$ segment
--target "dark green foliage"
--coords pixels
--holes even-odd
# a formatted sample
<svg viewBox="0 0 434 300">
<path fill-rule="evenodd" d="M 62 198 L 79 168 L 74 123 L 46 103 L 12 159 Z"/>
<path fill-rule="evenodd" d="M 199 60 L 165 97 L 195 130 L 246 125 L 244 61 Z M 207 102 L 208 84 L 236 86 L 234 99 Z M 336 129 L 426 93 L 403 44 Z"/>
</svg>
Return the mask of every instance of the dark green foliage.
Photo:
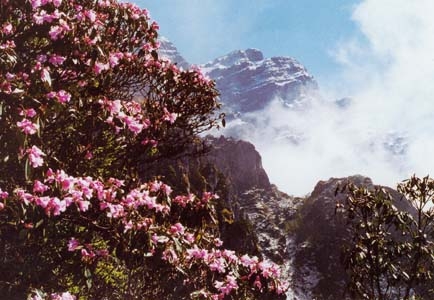
<svg viewBox="0 0 434 300">
<path fill-rule="evenodd" d="M 348 194 L 346 202 L 337 204 L 338 211 L 346 216 L 349 238 L 343 251 L 343 262 L 350 278 L 349 291 L 352 296 L 361 299 L 408 299 L 415 297 L 426 299 L 432 299 L 433 295 L 429 291 L 432 279 L 432 273 L 434 269 L 434 249 L 433 236 L 434 212 L 432 208 L 434 191 L 434 181 L 428 177 L 421 178 L 413 177 L 398 185 L 401 200 L 397 200 L 389 192 L 382 188 L 369 189 L 348 184 L 340 191 Z M 410 203 L 414 209 L 405 211 L 397 209 L 395 204 L 400 201 Z"/>
</svg>

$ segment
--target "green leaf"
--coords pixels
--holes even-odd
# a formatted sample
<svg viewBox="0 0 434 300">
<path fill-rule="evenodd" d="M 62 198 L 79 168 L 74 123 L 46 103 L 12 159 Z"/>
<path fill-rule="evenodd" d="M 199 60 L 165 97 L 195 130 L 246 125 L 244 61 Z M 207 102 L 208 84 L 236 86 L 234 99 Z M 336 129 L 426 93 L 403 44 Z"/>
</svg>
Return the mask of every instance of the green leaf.
<svg viewBox="0 0 434 300">
<path fill-rule="evenodd" d="M 86 280 L 86 285 L 88 289 L 91 289 L 92 285 L 92 279 L 90 278 Z"/>
<path fill-rule="evenodd" d="M 42 219 L 36 223 L 35 228 L 37 228 L 41 226 L 43 224 L 44 220 L 45 219 Z"/>
<path fill-rule="evenodd" d="M 29 159 L 27 158 L 25 162 L 25 180 L 28 181 L 30 180 L 30 172 Z"/>
<path fill-rule="evenodd" d="M 85 278 L 91 278 L 92 275 L 90 270 L 89 268 L 85 268 L 84 270 L 84 274 Z"/>
</svg>

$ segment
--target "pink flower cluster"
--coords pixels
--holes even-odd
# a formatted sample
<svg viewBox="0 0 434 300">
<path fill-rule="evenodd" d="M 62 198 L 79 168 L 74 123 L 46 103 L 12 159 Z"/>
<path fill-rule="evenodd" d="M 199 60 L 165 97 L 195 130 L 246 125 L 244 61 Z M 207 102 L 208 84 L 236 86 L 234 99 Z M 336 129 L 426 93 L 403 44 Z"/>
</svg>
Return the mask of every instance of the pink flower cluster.
<svg viewBox="0 0 434 300">
<path fill-rule="evenodd" d="M 13 28 L 12 24 L 8 23 L 4 23 L 6 24 L 3 24 L 1 31 L 3 34 L 8 35 L 12 33 L 13 33 Z"/>
<path fill-rule="evenodd" d="M 26 119 L 21 120 L 23 121 L 17 122 L 18 129 L 19 127 L 24 134 L 28 135 L 32 135 L 36 133 L 39 129 L 39 125 L 35 123 L 32 123 L 30 120 Z"/>
<path fill-rule="evenodd" d="M 172 199 L 173 203 L 174 203 L 184 208 L 188 205 L 190 205 L 195 208 L 198 209 L 202 209 L 206 207 L 210 201 L 219 199 L 219 195 L 208 192 L 204 192 L 201 198 L 196 197 L 194 194 L 184 195 L 179 195 Z"/>
<path fill-rule="evenodd" d="M 178 116 L 179 115 L 175 113 L 171 113 L 166 109 L 168 108 L 164 107 L 163 110 L 164 113 L 163 118 L 164 121 L 167 121 L 171 124 L 173 124 L 176 120 Z"/>
<path fill-rule="evenodd" d="M 115 125 L 114 119 L 118 119 L 125 129 L 126 128 L 135 135 L 136 135 L 142 132 L 142 130 L 147 129 L 150 125 L 150 120 L 146 118 L 142 109 L 139 103 L 135 102 L 130 102 L 118 100 L 113 100 L 103 99 L 99 101 L 99 102 L 108 113 L 109 115 L 106 121 L 109 124 L 113 125 L 118 133 L 122 128 Z"/>
<path fill-rule="evenodd" d="M 54 41 L 64 37 L 63 36 L 68 32 L 71 31 L 71 28 L 67 22 L 62 19 L 59 20 L 59 25 L 56 25 L 52 26 L 49 32 L 50 38 Z"/>
<path fill-rule="evenodd" d="M 52 91 L 45 96 L 49 99 L 54 99 L 58 101 L 59 103 L 64 104 L 70 101 L 71 99 L 71 94 L 64 90 L 60 90 L 57 92 Z"/>
<path fill-rule="evenodd" d="M 57 8 L 61 6 L 62 0 L 32 0 L 30 1 L 33 9 L 36 9 L 40 7 L 48 4 L 51 3 Z"/>
<path fill-rule="evenodd" d="M 95 74 L 98 75 L 102 73 L 104 71 L 106 71 L 110 69 L 110 65 L 109 63 L 105 63 L 98 61 L 96 61 L 92 69 Z"/>
<path fill-rule="evenodd" d="M 44 10 L 40 10 L 34 13 L 33 16 L 33 20 L 37 25 L 41 25 L 45 23 L 51 23 L 56 20 L 57 20 L 63 16 L 65 14 L 60 13 L 59 10 L 55 9 L 51 14 Z"/>
<path fill-rule="evenodd" d="M 75 177 L 67 175 L 62 169 L 55 172 L 50 169 L 48 169 L 44 183 L 36 179 L 33 186 L 33 195 L 22 189 L 17 189 L 16 194 L 20 200 L 27 205 L 32 203 L 44 209 L 48 216 L 52 215 L 56 216 L 66 211 L 69 206 L 75 204 L 78 210 L 85 213 L 90 208 L 92 199 L 98 200 L 97 210 L 104 211 L 109 218 L 122 219 L 125 226 L 132 227 L 131 221 L 126 219 L 128 215 L 135 212 L 140 208 L 146 208 L 147 210 L 167 215 L 170 211 L 170 207 L 166 204 L 159 203 L 156 196 L 151 196 L 151 193 L 158 192 L 164 193 L 167 197 L 171 190 L 167 185 L 159 183 L 157 191 L 155 188 L 155 182 L 138 187 L 121 196 L 123 182 L 116 179 L 109 179 L 107 183 L 88 177 Z M 184 233 L 182 225 L 178 222 L 171 231 L 182 234 Z M 149 219 L 145 219 L 139 224 L 135 224 L 136 228 L 147 228 L 149 225 Z M 61 198 L 45 195 L 44 193 L 56 191 L 54 190 L 59 189 L 61 193 Z M 32 146 L 30 156 L 39 153 L 36 146 Z M 43 164 L 34 158 L 29 160 L 37 166 Z"/>
<path fill-rule="evenodd" d="M 226 250 L 212 250 L 211 252 L 205 249 L 201 249 L 195 245 L 193 247 L 187 250 L 187 260 L 192 261 L 201 262 L 208 266 L 208 268 L 212 271 L 220 273 L 224 273 L 230 270 L 230 266 L 237 268 L 236 266 L 241 266 L 246 267 L 249 271 L 248 278 L 261 275 L 264 278 L 272 278 L 276 280 L 280 277 L 280 268 L 274 263 L 267 261 L 260 261 L 258 257 L 256 256 L 251 257 L 247 254 L 240 257 L 237 256 L 234 251 Z M 215 282 L 215 287 L 218 288 L 221 293 L 220 295 L 228 295 L 231 291 L 237 287 L 235 279 L 232 277 L 226 277 L 226 282 Z M 268 289 L 273 290 L 280 294 L 286 291 L 287 287 L 286 283 L 276 281 L 275 285 L 270 285 Z M 263 287 L 257 283 L 257 287 L 260 291 Z"/>
<path fill-rule="evenodd" d="M 50 300 L 74 300 L 77 298 L 68 292 L 62 292 L 64 293 L 60 294 L 55 293 L 50 295 Z"/>
<path fill-rule="evenodd" d="M 225 295 L 229 295 L 232 291 L 233 290 L 237 290 L 239 287 L 236 280 L 236 277 L 232 275 L 227 275 L 224 282 L 219 281 L 215 281 L 214 284 L 214 285 L 220 292 L 219 298 L 223 299 Z"/>
<path fill-rule="evenodd" d="M 53 65 L 57 67 L 62 65 L 66 59 L 64 56 L 59 56 L 61 55 L 53 54 L 55 55 L 51 55 L 49 59 L 49 62 Z"/>
<path fill-rule="evenodd" d="M 34 300 L 47 300 L 45 299 L 54 300 L 76 300 L 76 297 L 71 294 L 68 292 L 64 292 L 60 294 L 58 293 L 52 293 L 48 298 L 44 297 L 47 295 L 42 295 L 39 293 L 35 293 L 37 294 L 33 296 L 29 296 L 29 298 L 27 299 Z"/>
<path fill-rule="evenodd" d="M 28 156 L 28 158 L 33 168 L 36 168 L 42 166 L 44 162 L 43 157 L 45 154 L 43 151 L 36 146 L 34 144 L 32 147 L 27 149 L 26 152 L 26 153 Z"/>
</svg>

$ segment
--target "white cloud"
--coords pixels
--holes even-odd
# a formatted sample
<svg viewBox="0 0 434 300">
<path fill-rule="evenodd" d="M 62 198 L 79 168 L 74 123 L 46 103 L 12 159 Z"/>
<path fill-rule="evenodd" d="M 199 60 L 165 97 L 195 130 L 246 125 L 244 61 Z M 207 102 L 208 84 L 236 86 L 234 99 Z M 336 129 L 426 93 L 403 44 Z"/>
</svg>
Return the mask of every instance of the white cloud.
<svg viewBox="0 0 434 300">
<path fill-rule="evenodd" d="M 342 65 L 342 72 L 334 77 L 334 82 L 327 82 L 326 98 L 337 99 L 342 96 L 350 96 L 353 100 L 352 105 L 344 111 L 326 102 L 316 102 L 308 110 L 293 112 L 283 109 L 274 101 L 259 118 L 259 132 L 248 137 L 255 143 L 263 158 L 264 165 L 271 178 L 281 189 L 294 194 L 309 193 L 318 180 L 355 174 L 369 175 L 376 183 L 393 186 L 413 173 L 423 176 L 429 173 L 434 174 L 434 18 L 434 0 L 363 0 L 354 10 L 353 19 L 358 25 L 363 36 L 356 36 L 339 44 L 333 52 L 336 58 Z M 270 138 L 277 128 L 286 127 L 304 137 L 298 145 Z"/>
</svg>

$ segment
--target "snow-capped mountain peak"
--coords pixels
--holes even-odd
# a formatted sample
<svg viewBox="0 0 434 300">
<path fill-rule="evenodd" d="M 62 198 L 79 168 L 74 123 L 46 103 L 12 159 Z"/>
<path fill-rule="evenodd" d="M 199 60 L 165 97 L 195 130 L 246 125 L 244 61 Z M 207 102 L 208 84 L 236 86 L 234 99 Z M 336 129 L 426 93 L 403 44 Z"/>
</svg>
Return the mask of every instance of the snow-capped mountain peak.
<svg viewBox="0 0 434 300">
<path fill-rule="evenodd" d="M 244 50 L 236 50 L 224 56 L 218 58 L 212 61 L 211 61 L 201 67 L 205 70 L 209 68 L 213 69 L 218 68 L 224 69 L 232 66 L 241 64 L 245 62 L 255 62 L 262 61 L 264 58 L 263 54 L 260 50 L 256 49 L 248 49 Z"/>
<path fill-rule="evenodd" d="M 158 40 L 160 43 L 160 47 L 158 51 L 159 55 L 168 59 L 184 69 L 188 69 L 190 65 L 181 55 L 178 50 L 175 46 L 171 41 L 164 37 L 159 37 Z"/>
<path fill-rule="evenodd" d="M 221 101 L 229 108 L 234 111 L 245 112 L 250 112 L 260 110 L 269 104 L 274 98 L 279 97 L 285 105 L 290 107 L 307 93 L 307 90 L 317 90 L 317 84 L 313 77 L 307 72 L 306 68 L 293 58 L 289 57 L 279 57 L 265 58 L 262 52 L 256 49 L 247 49 L 245 50 L 237 50 L 201 66 L 204 73 L 216 81 L 217 87 L 221 93 Z"/>
</svg>

